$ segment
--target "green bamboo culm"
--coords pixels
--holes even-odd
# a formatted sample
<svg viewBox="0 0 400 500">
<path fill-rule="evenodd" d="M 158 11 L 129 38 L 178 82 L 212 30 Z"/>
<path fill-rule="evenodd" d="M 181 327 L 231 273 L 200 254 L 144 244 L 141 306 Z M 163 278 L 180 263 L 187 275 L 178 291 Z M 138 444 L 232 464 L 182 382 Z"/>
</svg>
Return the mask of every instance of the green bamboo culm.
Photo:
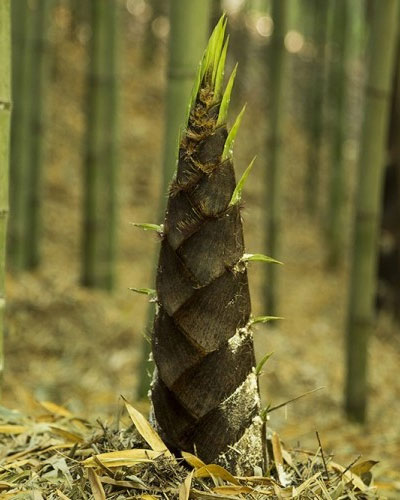
<svg viewBox="0 0 400 500">
<path fill-rule="evenodd" d="M 4 362 L 3 344 L 4 334 L 5 302 L 5 274 L 6 252 L 6 241 L 8 210 L 9 158 L 10 127 L 11 113 L 11 23 L 10 0 L 2 0 L 0 3 L 0 63 L 1 67 L 0 76 L 0 377 L 2 378 Z"/>
<path fill-rule="evenodd" d="M 266 214 L 267 226 L 266 230 L 267 240 L 267 255 L 280 255 L 280 242 L 282 203 L 281 185 L 284 162 L 283 161 L 283 140 L 287 97 L 285 90 L 287 59 L 288 53 L 285 48 L 284 41 L 288 26 L 289 10 L 290 4 L 289 0 L 272 0 L 272 16 L 274 24 L 274 29 L 271 41 L 270 62 L 270 109 L 269 114 L 270 118 L 268 144 L 268 159 L 266 173 L 266 187 L 267 197 Z M 266 284 L 264 294 L 266 302 L 265 307 L 269 314 L 276 315 L 278 309 L 279 285 L 279 266 L 266 266 Z"/>
<path fill-rule="evenodd" d="M 240 211 L 240 193 L 244 182 L 236 184 L 232 158 L 232 147 L 243 113 L 241 112 L 229 132 L 227 128 L 227 115 L 236 68 L 231 75 L 224 91 L 222 85 L 227 49 L 225 34 L 226 20 L 223 16 L 213 32 L 197 75 L 186 118 L 187 128 L 181 133 L 177 169 L 171 184 L 164 224 L 156 282 L 157 308 L 152 339 L 153 356 L 156 368 L 151 390 L 154 424 L 171 450 L 195 452 L 207 463 L 218 463 L 238 474 L 253 473 L 255 466 L 263 466 L 262 428 L 251 324 L 246 262 L 255 256 L 245 254 Z"/>
<path fill-rule="evenodd" d="M 203 49 L 206 44 L 209 33 L 209 23 L 211 8 L 210 0 L 193 0 L 186 2 L 179 0 L 171 0 L 170 7 L 170 23 L 169 56 L 167 72 L 167 80 L 165 130 L 165 139 L 161 193 L 159 207 L 160 216 L 164 212 L 166 199 L 165 194 L 176 167 L 177 158 L 179 130 L 184 122 L 187 104 Z M 139 371 L 137 393 L 137 399 L 146 399 L 149 390 L 151 378 L 148 373 L 153 371 L 153 364 L 148 361 L 151 349 L 149 341 L 145 338 L 142 345 L 141 361 L 139 365 Z M 148 324 L 151 328 L 154 317 L 154 308 L 151 304 Z"/>
<path fill-rule="evenodd" d="M 10 261 L 15 271 L 33 269 L 40 264 L 40 222 L 41 174 L 44 161 L 45 129 L 45 91 L 48 80 L 48 40 L 47 35 L 51 9 L 53 0 L 38 0 L 28 3 L 24 0 L 16 0 L 12 2 L 13 60 L 13 91 L 16 103 L 13 110 L 11 142 L 11 209 L 13 216 L 10 223 Z"/>
<path fill-rule="evenodd" d="M 349 418 L 361 422 L 366 420 L 368 340 L 374 325 L 374 303 L 376 291 L 376 272 L 378 227 L 380 218 L 383 170 L 385 158 L 390 102 L 390 92 L 394 68 L 400 3 L 396 0 L 373 0 L 374 12 L 371 25 L 368 56 L 365 109 L 361 142 L 361 154 L 359 159 L 355 221 L 352 250 L 352 263 L 350 283 L 350 295 L 348 311 L 347 340 L 347 369 L 345 395 L 345 406 Z"/>
<path fill-rule="evenodd" d="M 326 229 L 328 253 L 327 264 L 329 268 L 336 269 L 343 258 L 344 210 L 346 187 L 345 181 L 346 177 L 344 157 L 344 145 L 348 120 L 348 116 L 346 112 L 346 102 L 348 82 L 346 68 L 348 57 L 350 29 L 350 5 L 349 0 L 335 0 L 333 6 L 333 26 L 332 53 L 330 87 L 331 123 L 331 149 L 330 182 L 328 196 L 327 220 L 325 225 Z"/>
<path fill-rule="evenodd" d="M 92 36 L 90 43 L 90 64 L 88 78 L 87 99 L 86 152 L 84 175 L 84 215 L 82 239 L 83 250 L 82 257 L 81 282 L 84 286 L 109 290 L 113 289 L 115 277 L 116 228 L 116 215 L 117 207 L 116 184 L 118 165 L 118 142 L 117 55 L 117 15 L 118 3 L 107 0 L 91 0 L 90 5 Z"/>
<path fill-rule="evenodd" d="M 326 45 L 328 12 L 328 0 L 311 0 L 313 11 L 313 42 L 315 46 L 315 54 L 311 70 L 311 78 L 308 95 L 309 111 L 308 125 L 309 129 L 308 162 L 305 181 L 306 204 L 306 208 L 309 215 L 314 217 L 317 213 L 319 201 L 320 168 L 321 166 L 321 152 L 323 139 L 324 121 L 324 97 L 325 75 Z"/>
</svg>

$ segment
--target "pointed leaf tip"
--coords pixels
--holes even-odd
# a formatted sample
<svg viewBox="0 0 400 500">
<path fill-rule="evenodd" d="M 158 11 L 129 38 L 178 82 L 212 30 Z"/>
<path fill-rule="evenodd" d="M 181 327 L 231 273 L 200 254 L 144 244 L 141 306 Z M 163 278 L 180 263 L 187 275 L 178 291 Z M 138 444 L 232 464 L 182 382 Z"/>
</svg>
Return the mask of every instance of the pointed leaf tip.
<svg viewBox="0 0 400 500">
<path fill-rule="evenodd" d="M 253 166 L 256 159 L 256 157 L 253 158 L 253 159 L 242 175 L 233 192 L 229 206 L 233 206 L 241 200 L 242 192 L 246 181 Z"/>
<path fill-rule="evenodd" d="M 222 155 L 222 162 L 229 157 L 232 157 L 233 153 L 233 146 L 240 126 L 247 104 L 245 104 L 240 112 L 237 117 L 226 139 Z"/>
<path fill-rule="evenodd" d="M 263 367 L 268 360 L 273 354 L 273 352 L 269 352 L 271 353 L 267 353 L 260 361 L 257 365 L 255 371 L 256 376 L 259 377 L 261 373 L 261 371 Z"/>
<path fill-rule="evenodd" d="M 133 292 L 150 296 L 152 298 L 156 297 L 156 290 L 154 289 L 146 288 L 142 288 L 130 287 L 129 290 L 133 291 Z"/>
<path fill-rule="evenodd" d="M 149 230 L 155 231 L 159 233 L 162 233 L 163 231 L 163 226 L 162 224 L 160 225 L 149 223 L 139 223 L 131 222 L 130 224 L 134 226 L 135 227 L 137 227 L 146 231 Z"/>
<path fill-rule="evenodd" d="M 263 254 L 244 254 L 242 257 L 242 262 L 257 261 L 269 263 L 273 263 L 281 265 L 283 265 L 283 263 L 271 257 L 267 256 Z"/>
<path fill-rule="evenodd" d="M 221 103 L 217 123 L 217 127 L 227 122 L 227 116 L 230 102 L 232 90 L 236 75 L 237 71 L 238 64 L 236 64 L 231 74 L 224 92 Z"/>
<path fill-rule="evenodd" d="M 218 64 L 217 72 L 216 73 L 215 82 L 214 93 L 216 100 L 220 99 L 223 81 L 225 71 L 225 67 L 227 52 L 229 44 L 230 36 L 228 35 L 225 41 Z"/>
<path fill-rule="evenodd" d="M 266 323 L 272 321 L 278 320 L 282 320 L 284 319 L 283 317 L 273 316 L 259 316 L 251 318 L 253 319 L 251 321 L 252 326 L 253 324 L 262 323 Z"/>
</svg>

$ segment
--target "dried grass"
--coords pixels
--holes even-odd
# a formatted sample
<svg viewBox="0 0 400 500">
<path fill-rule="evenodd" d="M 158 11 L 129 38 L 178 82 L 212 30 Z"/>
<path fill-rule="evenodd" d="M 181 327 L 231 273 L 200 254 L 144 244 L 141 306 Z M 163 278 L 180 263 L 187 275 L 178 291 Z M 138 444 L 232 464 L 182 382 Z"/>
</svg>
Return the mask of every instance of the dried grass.
<svg viewBox="0 0 400 500">
<path fill-rule="evenodd" d="M 33 417 L 0 406 L 0 499 L 78 499 L 111 500 L 137 498 L 150 500 L 156 498 L 185 500 L 190 499 L 230 499 L 234 498 L 259 499 L 265 498 L 328 499 L 359 499 L 380 498 L 374 486 L 366 484 L 371 480 L 369 469 L 375 464 L 371 461 L 345 468 L 333 462 L 331 457 L 326 457 L 320 448 L 314 453 L 301 450 L 286 450 L 275 432 L 267 440 L 269 462 L 266 474 L 249 477 L 235 477 L 221 467 L 214 464 L 205 464 L 198 458 L 185 452 L 184 458 L 176 458 L 171 455 L 150 425 L 132 406 L 126 403 L 128 414 L 132 420 L 122 425 L 120 421 L 109 425 L 89 422 L 74 415 L 64 408 L 52 403 L 41 403 L 41 410 Z"/>
</svg>

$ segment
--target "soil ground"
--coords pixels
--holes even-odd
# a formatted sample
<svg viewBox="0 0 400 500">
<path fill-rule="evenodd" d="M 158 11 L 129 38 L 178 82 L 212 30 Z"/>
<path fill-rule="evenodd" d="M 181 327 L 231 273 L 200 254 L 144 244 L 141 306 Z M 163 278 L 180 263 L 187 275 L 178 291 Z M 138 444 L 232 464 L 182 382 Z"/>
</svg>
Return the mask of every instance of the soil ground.
<svg viewBox="0 0 400 500">
<path fill-rule="evenodd" d="M 163 99 L 165 84 L 165 51 L 161 48 L 153 65 L 146 68 L 141 64 L 140 39 L 142 27 L 136 17 L 126 21 L 121 69 L 121 166 L 120 170 L 117 286 L 112 294 L 79 287 L 82 190 L 82 161 L 84 146 L 84 77 L 87 64 L 84 29 L 77 38 L 69 35 L 68 13 L 61 11 L 53 37 L 55 53 L 52 65 L 52 83 L 48 90 L 49 118 L 46 134 L 47 156 L 43 189 L 43 230 L 42 265 L 38 271 L 16 276 L 10 273 L 7 280 L 8 307 L 3 405 L 32 411 L 36 400 L 49 400 L 63 405 L 81 416 L 106 419 L 119 411 L 119 395 L 134 399 L 141 345 L 146 329 L 148 305 L 145 297 L 129 292 L 129 286 L 151 287 L 158 242 L 154 234 L 133 228 L 128 222 L 158 222 L 157 201 L 159 193 L 163 137 Z M 315 450 L 318 446 L 315 431 L 319 433 L 325 453 L 334 452 L 336 461 L 347 465 L 361 454 L 366 459 L 380 460 L 374 474 L 385 495 L 395 498 L 400 496 L 400 379 L 398 375 L 400 360 L 400 333 L 387 316 L 380 315 L 370 347 L 370 386 L 368 424 L 364 427 L 350 424 L 344 418 L 342 408 L 344 371 L 344 334 L 348 281 L 348 251 L 344 248 L 343 263 L 338 272 L 327 272 L 325 265 L 325 248 L 321 220 L 312 221 L 304 215 L 302 189 L 307 153 L 306 137 L 296 119 L 288 119 L 286 149 L 282 254 L 276 257 L 286 263 L 281 270 L 280 315 L 286 319 L 269 327 L 258 327 L 255 333 L 258 358 L 270 351 L 275 352 L 264 368 L 262 387 L 264 403 L 275 405 L 322 386 L 321 390 L 272 413 L 270 423 L 287 445 Z M 250 88 L 248 111 L 237 142 L 236 169 L 240 174 L 257 151 L 260 155 L 245 193 L 244 225 L 248 252 L 263 252 L 264 242 L 263 141 L 262 88 Z M 249 270 L 254 315 L 268 314 L 263 307 L 263 266 L 254 262 Z M 354 171 L 355 154 L 348 154 L 349 171 Z M 344 235 L 346 241 L 351 229 L 349 225 Z M 325 199 L 321 194 L 321 210 Z"/>
</svg>

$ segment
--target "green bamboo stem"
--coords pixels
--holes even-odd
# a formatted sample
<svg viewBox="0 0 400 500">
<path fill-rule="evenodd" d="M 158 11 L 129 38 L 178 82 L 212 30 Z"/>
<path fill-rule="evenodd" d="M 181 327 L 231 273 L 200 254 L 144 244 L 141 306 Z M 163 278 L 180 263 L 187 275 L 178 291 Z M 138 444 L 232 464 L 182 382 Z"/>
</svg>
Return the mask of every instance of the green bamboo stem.
<svg viewBox="0 0 400 500">
<path fill-rule="evenodd" d="M 165 3 L 163 0 L 148 0 L 148 4 L 151 10 L 151 14 L 146 24 L 145 30 L 145 34 L 143 44 L 143 48 L 142 59 L 144 66 L 149 67 L 154 63 L 155 57 L 157 53 L 157 50 L 160 44 L 160 41 L 154 32 L 153 27 L 153 23 L 155 19 L 164 13 L 164 9 Z"/>
<path fill-rule="evenodd" d="M 358 186 L 352 252 L 352 261 L 347 333 L 347 369 L 345 395 L 346 412 L 349 418 L 362 422 L 366 419 L 368 342 L 374 323 L 374 303 L 376 288 L 377 235 L 380 216 L 383 169 L 385 161 L 386 144 L 390 103 L 390 93 L 393 71 L 400 3 L 396 0 L 375 0 L 373 4 L 374 12 L 371 26 L 367 77 L 365 110 L 361 146 L 361 152 L 358 168 Z"/>
<path fill-rule="evenodd" d="M 164 158 L 163 163 L 162 190 L 159 207 L 160 217 L 165 208 L 167 188 L 176 168 L 179 133 L 183 125 L 190 94 L 196 74 L 198 64 L 207 41 L 211 8 L 210 0 L 192 0 L 186 3 L 179 0 L 172 0 L 170 7 L 170 23 L 169 58 L 167 72 L 167 79 Z M 150 342 L 144 338 L 142 346 L 142 353 L 139 368 L 137 394 L 138 399 L 146 398 L 150 385 L 149 372 L 153 372 L 153 364 L 148 362 L 151 350 Z M 154 308 L 152 304 L 148 317 L 148 325 L 153 324 Z"/>
<path fill-rule="evenodd" d="M 10 263 L 16 272 L 26 269 L 26 244 L 25 239 L 26 225 L 26 219 L 28 208 L 30 148 L 31 141 L 30 134 L 30 120 L 33 101 L 31 93 L 32 76 L 34 69 L 34 61 L 31 53 L 33 29 L 32 16 L 27 0 L 13 0 L 11 4 L 12 8 L 13 72 L 13 93 L 15 101 L 12 118 L 11 143 L 11 181 L 10 204 L 12 216 L 10 222 Z"/>
<path fill-rule="evenodd" d="M 6 250 L 6 241 L 8 210 L 9 160 L 9 145 L 11 110 L 11 39 L 10 0 L 2 0 L 0 3 L 0 63 L 1 67 L 0 76 L 0 378 L 2 378 L 4 362 L 3 342 L 4 336 L 5 296 L 5 272 Z"/>
<path fill-rule="evenodd" d="M 92 0 L 91 7 L 93 33 L 90 48 L 90 66 L 88 78 L 86 151 L 84 187 L 84 208 L 82 268 L 81 281 L 84 286 L 109 290 L 113 288 L 115 275 L 116 213 L 117 137 L 117 114 L 116 55 L 117 5 L 109 0 Z"/>
<path fill-rule="evenodd" d="M 38 266 L 40 259 L 40 211 L 42 166 L 44 162 L 45 128 L 46 117 L 45 102 L 45 96 L 48 80 L 48 47 L 47 28 L 49 24 L 52 4 L 53 0 L 37 0 L 32 16 L 33 27 L 31 52 L 34 63 L 31 91 L 32 101 L 30 123 L 30 135 L 31 141 L 29 173 L 30 171 L 30 178 L 27 203 L 25 238 L 26 257 L 25 268 L 32 269 Z"/>
<path fill-rule="evenodd" d="M 39 0 L 29 5 L 23 0 L 12 1 L 13 35 L 13 91 L 16 98 L 16 104 L 13 111 L 12 126 L 11 161 L 11 210 L 13 214 L 11 221 L 11 259 L 15 270 L 34 269 L 39 263 L 41 176 L 44 148 L 44 96 L 47 79 L 47 28 L 50 17 L 52 0 Z"/>
<path fill-rule="evenodd" d="M 329 268 L 333 269 L 337 268 L 343 254 L 344 214 L 345 191 L 346 189 L 343 150 L 346 133 L 348 118 L 346 111 L 347 78 L 346 67 L 349 44 L 350 27 L 349 22 L 350 6 L 348 0 L 336 0 L 334 4 L 333 22 L 332 61 L 330 84 L 331 123 L 332 143 L 330 180 L 326 228 L 327 232 L 328 253 L 327 264 Z"/>
<path fill-rule="evenodd" d="M 280 254 L 280 243 L 282 199 L 281 189 L 283 169 L 283 142 L 287 96 L 285 92 L 286 70 L 288 53 L 285 48 L 284 40 L 288 25 L 289 11 L 290 6 L 288 0 L 272 0 L 272 16 L 274 24 L 274 30 L 271 42 L 270 85 L 270 129 L 268 145 L 269 149 L 266 182 L 267 204 L 266 208 L 267 218 L 267 255 L 276 256 Z M 265 308 L 268 314 L 276 315 L 279 308 L 279 271 L 278 266 L 266 266 L 266 284 L 264 293 L 266 300 Z"/>
<path fill-rule="evenodd" d="M 324 90 L 325 74 L 324 76 L 325 62 L 328 9 L 328 2 L 320 0 L 313 0 L 314 7 L 313 32 L 313 40 L 315 45 L 316 51 L 314 62 L 311 69 L 312 73 L 311 84 L 309 88 L 310 117 L 309 120 L 309 140 L 308 167 L 306 173 L 306 184 L 305 188 L 306 198 L 306 207 L 309 215 L 315 216 L 318 209 L 318 204 L 319 198 L 318 193 L 320 174 L 321 152 L 323 136 L 324 116 L 323 112 Z"/>
</svg>

